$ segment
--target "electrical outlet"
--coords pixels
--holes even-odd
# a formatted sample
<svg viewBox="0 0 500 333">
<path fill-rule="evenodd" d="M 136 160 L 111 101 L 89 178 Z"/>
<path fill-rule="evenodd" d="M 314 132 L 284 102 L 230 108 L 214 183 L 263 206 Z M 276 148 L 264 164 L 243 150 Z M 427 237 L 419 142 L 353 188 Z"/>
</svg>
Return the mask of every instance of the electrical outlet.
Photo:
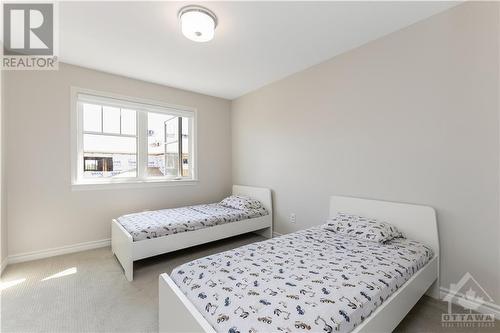
<svg viewBox="0 0 500 333">
<path fill-rule="evenodd" d="M 296 223 L 296 217 L 295 213 L 291 213 L 289 216 L 289 219 L 290 223 L 294 223 L 292 224 Z"/>
</svg>

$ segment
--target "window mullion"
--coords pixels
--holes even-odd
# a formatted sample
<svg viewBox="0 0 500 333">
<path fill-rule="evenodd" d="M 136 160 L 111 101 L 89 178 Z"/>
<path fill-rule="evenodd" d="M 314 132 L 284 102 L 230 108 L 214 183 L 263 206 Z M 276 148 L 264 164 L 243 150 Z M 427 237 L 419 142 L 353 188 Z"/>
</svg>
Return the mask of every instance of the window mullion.
<svg viewBox="0 0 500 333">
<path fill-rule="evenodd" d="M 104 118 L 103 111 L 103 107 L 101 104 L 100 109 L 101 107 L 101 113 L 100 111 L 101 117 L 101 132 L 104 133 Z"/>
<path fill-rule="evenodd" d="M 179 165 L 178 177 L 182 177 L 183 176 L 182 171 L 183 164 L 182 159 L 182 117 L 178 117 L 178 157 L 179 161 L 178 165 Z"/>
<path fill-rule="evenodd" d="M 194 126 L 195 126 L 194 122 L 194 118 L 189 118 L 188 127 L 188 159 L 189 175 L 192 179 L 193 178 L 197 177 L 194 166 L 197 161 L 194 161 L 194 156 L 195 156 L 194 152 L 195 148 L 195 138 L 196 140 Z"/>
<path fill-rule="evenodd" d="M 136 136 L 136 135 L 123 134 L 111 133 L 107 133 L 88 131 L 83 131 L 83 134 L 88 134 L 96 136 L 113 137 L 133 138 L 137 137 Z"/>
<path fill-rule="evenodd" d="M 83 120 L 83 103 L 77 103 L 77 134 L 76 138 L 77 146 L 77 150 L 76 159 L 77 157 L 76 166 L 75 181 L 80 181 L 83 177 L 83 169 L 84 165 L 83 158 L 83 125 L 84 127 Z"/>
<path fill-rule="evenodd" d="M 138 179 L 145 180 L 147 176 L 148 156 L 148 133 L 147 116 L 147 112 L 143 111 L 137 111 L 138 118 L 137 127 L 137 174 Z"/>
</svg>

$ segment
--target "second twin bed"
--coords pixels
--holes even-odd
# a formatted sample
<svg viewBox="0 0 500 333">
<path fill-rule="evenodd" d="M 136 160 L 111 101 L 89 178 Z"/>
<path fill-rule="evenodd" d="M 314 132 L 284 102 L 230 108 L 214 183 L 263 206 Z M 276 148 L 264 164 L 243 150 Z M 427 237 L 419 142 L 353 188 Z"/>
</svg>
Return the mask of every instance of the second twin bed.
<svg viewBox="0 0 500 333">
<path fill-rule="evenodd" d="M 217 332 L 289 332 L 293 331 L 330 332 L 348 332 L 358 325 L 434 256 L 432 250 L 417 242 L 401 238 L 382 244 L 371 241 L 365 241 L 329 231 L 320 226 L 197 260 L 176 268 L 170 276 Z"/>
<path fill-rule="evenodd" d="M 240 333 L 279 332 L 391 332 L 418 300 L 438 278 L 438 266 L 439 250 L 435 214 L 429 207 L 332 196 L 330 220 L 325 224 L 196 260 L 175 268 L 170 275 L 160 275 L 160 332 L 217 332 Z M 394 222 L 397 226 L 354 214 L 380 218 Z"/>
</svg>

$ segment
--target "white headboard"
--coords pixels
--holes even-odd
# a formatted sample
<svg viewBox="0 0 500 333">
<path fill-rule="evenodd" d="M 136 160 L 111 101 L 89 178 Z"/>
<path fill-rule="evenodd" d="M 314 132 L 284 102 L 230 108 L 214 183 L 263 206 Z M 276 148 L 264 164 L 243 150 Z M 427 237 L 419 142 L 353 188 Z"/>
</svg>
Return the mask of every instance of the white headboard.
<svg viewBox="0 0 500 333">
<path fill-rule="evenodd" d="M 435 210 L 431 207 L 418 205 L 375 200 L 336 196 L 330 197 L 330 216 L 333 217 L 339 212 L 341 212 L 375 218 L 395 225 L 398 229 L 404 233 L 407 238 L 419 241 L 432 248 L 437 259 L 438 267 L 440 258 L 439 245 L 439 237 Z M 439 298 L 440 275 L 438 270 L 437 282 L 435 282 L 429 291 L 429 295 L 435 298 Z"/>
<path fill-rule="evenodd" d="M 332 196 L 330 200 L 330 216 L 333 217 L 339 212 L 341 212 L 375 218 L 389 223 L 396 226 L 399 230 L 403 232 L 407 238 L 419 241 L 433 249 L 435 255 L 439 256 L 439 241 L 437 223 L 435 210 L 432 207 L 401 203 L 337 196 Z"/>
<path fill-rule="evenodd" d="M 232 192 L 235 195 L 242 195 L 247 196 L 260 201 L 268 211 L 272 215 L 272 201 L 271 190 L 267 188 L 254 187 L 248 186 L 237 185 L 233 185 Z"/>
</svg>

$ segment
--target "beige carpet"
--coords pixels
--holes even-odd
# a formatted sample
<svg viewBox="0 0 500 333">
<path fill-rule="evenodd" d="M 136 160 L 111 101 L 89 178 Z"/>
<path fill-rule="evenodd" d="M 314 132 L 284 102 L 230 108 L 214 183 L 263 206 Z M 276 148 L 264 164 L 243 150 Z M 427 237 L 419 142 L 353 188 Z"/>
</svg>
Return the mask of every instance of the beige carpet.
<svg viewBox="0 0 500 333">
<path fill-rule="evenodd" d="M 158 274 L 165 272 L 170 272 L 174 267 L 191 260 L 264 239 L 259 236 L 248 234 L 145 260 L 136 264 L 133 283 L 127 282 L 118 263 L 108 248 L 99 249 L 8 266 L 2 277 L 1 314 L 1 332 L 157 332 Z M 441 328 L 441 313 L 446 310 L 446 304 L 424 297 L 397 328 L 397 332 L 454 332 L 458 330 Z M 496 329 L 476 330 L 476 332 L 500 332 L 498 322 Z M 468 328 L 460 332 L 471 332 Z"/>
</svg>

